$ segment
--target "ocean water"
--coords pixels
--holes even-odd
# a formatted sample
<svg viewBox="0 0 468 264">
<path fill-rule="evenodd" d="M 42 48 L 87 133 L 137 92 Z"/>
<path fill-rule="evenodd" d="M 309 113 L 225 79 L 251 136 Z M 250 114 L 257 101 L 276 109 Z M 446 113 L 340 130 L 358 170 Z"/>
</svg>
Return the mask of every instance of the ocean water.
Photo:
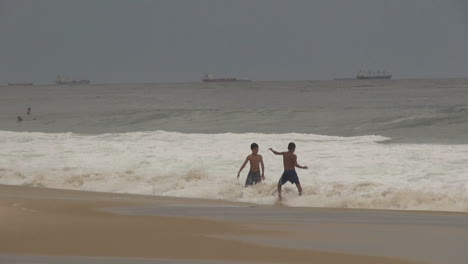
<svg viewBox="0 0 468 264">
<path fill-rule="evenodd" d="M 298 163 L 309 166 L 309 170 L 298 170 L 305 194 L 298 198 L 295 186 L 286 184 L 283 205 L 290 206 L 421 210 L 468 211 L 468 102 L 468 80 L 459 79 L 431 80 L 353 81 L 265 82 L 218 84 L 214 83 L 132 84 L 71 86 L 0 87 L 0 184 L 49 187 L 55 188 L 241 201 L 259 204 L 273 204 L 277 203 L 276 184 L 282 172 L 282 158 L 267 152 L 268 147 L 283 151 L 291 140 L 297 144 Z M 248 189 L 243 186 L 248 169 L 244 170 L 240 180 L 235 179 L 238 169 L 250 151 L 249 146 L 253 141 L 258 143 L 266 165 L 266 181 Z M 30 116 L 25 115 L 27 107 L 33 108 Z M 22 116 L 24 120 L 17 123 L 16 116 Z"/>
</svg>

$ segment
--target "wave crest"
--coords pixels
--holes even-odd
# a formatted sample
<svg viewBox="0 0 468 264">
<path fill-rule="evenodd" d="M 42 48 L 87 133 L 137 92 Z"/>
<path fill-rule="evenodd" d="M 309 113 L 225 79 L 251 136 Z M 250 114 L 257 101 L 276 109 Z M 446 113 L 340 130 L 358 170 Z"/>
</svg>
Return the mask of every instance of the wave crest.
<svg viewBox="0 0 468 264">
<path fill-rule="evenodd" d="M 300 164 L 308 165 L 312 169 L 298 171 L 304 190 L 304 196 L 298 197 L 296 187 L 288 184 L 284 186 L 285 205 L 292 206 L 424 210 L 468 211 L 468 170 L 466 163 L 467 145 L 441 145 L 379 144 L 388 139 L 380 136 L 347 137 L 334 137 L 309 134 L 259 134 L 255 133 L 241 134 L 187 134 L 158 131 L 116 134 L 90 135 L 7 132 L 0 132 L 2 147 L 0 151 L 0 183 L 4 184 L 82 190 L 230 200 L 262 204 L 276 204 L 276 183 L 282 171 L 282 159 L 265 151 L 269 147 L 284 149 L 290 141 L 295 141 L 298 147 L 296 151 Z M 244 170 L 240 180 L 236 179 L 238 169 L 250 151 L 249 146 L 251 142 L 259 143 L 266 167 L 266 181 L 251 188 L 242 188 L 248 169 Z"/>
</svg>

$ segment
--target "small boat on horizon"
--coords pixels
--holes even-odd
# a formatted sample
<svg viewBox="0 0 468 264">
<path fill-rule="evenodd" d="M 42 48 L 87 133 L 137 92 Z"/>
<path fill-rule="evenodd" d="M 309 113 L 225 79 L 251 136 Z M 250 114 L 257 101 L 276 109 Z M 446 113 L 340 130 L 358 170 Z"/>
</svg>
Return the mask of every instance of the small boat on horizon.
<svg viewBox="0 0 468 264">
<path fill-rule="evenodd" d="M 202 80 L 204 82 L 251 82 L 251 80 L 246 79 L 228 78 L 215 78 L 210 74 L 206 74 Z"/>
</svg>

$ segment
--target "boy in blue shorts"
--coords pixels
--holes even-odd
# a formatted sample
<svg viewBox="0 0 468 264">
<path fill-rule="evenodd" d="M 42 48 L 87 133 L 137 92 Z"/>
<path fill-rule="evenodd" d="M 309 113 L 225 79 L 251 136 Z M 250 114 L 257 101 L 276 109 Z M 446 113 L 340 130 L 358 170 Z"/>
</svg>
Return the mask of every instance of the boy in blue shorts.
<svg viewBox="0 0 468 264">
<path fill-rule="evenodd" d="M 282 155 L 283 157 L 284 171 L 278 183 L 277 188 L 280 201 L 282 198 L 281 191 L 282 185 L 289 181 L 290 182 L 296 185 L 297 189 L 298 189 L 299 195 L 302 195 L 302 188 L 297 174 L 294 168 L 308 169 L 308 166 L 302 166 L 297 163 L 297 156 L 294 154 L 296 146 L 293 142 L 288 144 L 288 152 L 280 152 L 276 151 L 271 148 L 268 149 L 276 155 Z"/>
</svg>

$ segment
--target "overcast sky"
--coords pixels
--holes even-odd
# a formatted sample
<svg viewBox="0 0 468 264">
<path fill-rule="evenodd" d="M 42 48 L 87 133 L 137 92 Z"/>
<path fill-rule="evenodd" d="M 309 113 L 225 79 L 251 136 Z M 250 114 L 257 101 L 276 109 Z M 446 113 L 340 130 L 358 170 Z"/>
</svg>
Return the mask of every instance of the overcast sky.
<svg viewBox="0 0 468 264">
<path fill-rule="evenodd" d="M 464 0 L 238 0 L 99 0 L 40 0 L 0 0 L 0 84 L 17 81 L 30 81 L 38 83 L 52 83 L 58 74 L 90 79 L 94 82 L 198 81 L 205 72 L 221 77 L 238 77 L 256 80 L 312 80 L 354 76 L 358 70 L 387 70 L 397 78 L 468 77 L 468 1 Z"/>
</svg>

